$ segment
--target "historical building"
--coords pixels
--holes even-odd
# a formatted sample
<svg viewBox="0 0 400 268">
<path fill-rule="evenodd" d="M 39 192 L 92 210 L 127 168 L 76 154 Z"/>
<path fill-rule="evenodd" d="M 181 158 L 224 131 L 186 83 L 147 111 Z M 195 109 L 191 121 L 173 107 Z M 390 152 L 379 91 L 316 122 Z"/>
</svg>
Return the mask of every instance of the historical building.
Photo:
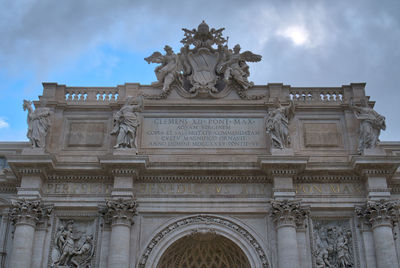
<svg viewBox="0 0 400 268">
<path fill-rule="evenodd" d="M 248 80 L 249 68 L 246 62 L 259 62 L 262 56 L 241 49 L 239 45 L 228 47 L 222 29 L 211 29 L 203 22 L 194 30 L 185 29 L 180 52 L 174 52 L 171 47 L 165 45 L 165 53 L 156 52 L 144 60 L 156 64 L 155 73 L 158 81 L 150 85 L 128 83 L 114 87 L 70 87 L 53 83 L 43 83 L 43 95 L 36 101 L 23 101 L 23 107 L 27 112 L 28 142 L 0 143 L 1 168 L 0 183 L 0 254 L 1 267 L 20 268 L 58 267 L 161 268 L 223 268 L 311 268 L 351 267 L 380 268 L 399 267 L 400 245 L 398 234 L 400 179 L 400 142 L 379 142 L 380 131 L 385 129 L 385 118 L 373 109 L 374 104 L 365 93 L 365 83 L 354 83 L 338 87 L 302 88 L 281 84 L 255 85 Z"/>
</svg>

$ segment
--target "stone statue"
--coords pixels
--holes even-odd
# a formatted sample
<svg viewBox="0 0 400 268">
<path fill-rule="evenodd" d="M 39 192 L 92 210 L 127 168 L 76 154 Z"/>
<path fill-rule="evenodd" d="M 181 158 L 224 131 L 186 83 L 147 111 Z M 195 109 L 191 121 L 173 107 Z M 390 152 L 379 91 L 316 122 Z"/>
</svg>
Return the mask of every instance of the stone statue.
<svg viewBox="0 0 400 268">
<path fill-rule="evenodd" d="M 179 56 L 175 54 L 170 46 L 166 45 L 164 49 L 167 54 L 163 55 L 159 52 L 155 52 L 150 56 L 144 59 L 149 63 L 158 63 L 162 65 L 157 66 L 154 71 L 156 75 L 158 81 L 153 83 L 152 86 L 162 86 L 162 89 L 164 92 L 167 91 L 174 80 L 179 77 L 182 68 L 179 61 Z"/>
<path fill-rule="evenodd" d="M 23 107 L 24 111 L 28 109 L 28 114 L 27 118 L 28 128 L 27 136 L 33 148 L 45 148 L 45 139 L 48 131 L 50 127 L 50 109 L 46 107 L 41 107 L 34 110 L 32 108 L 32 102 L 24 99 L 23 103 Z"/>
<path fill-rule="evenodd" d="M 226 54 L 226 60 L 220 64 L 217 68 L 218 72 L 223 73 L 224 75 L 224 79 L 227 83 L 231 79 L 235 80 L 243 89 L 247 89 L 255 84 L 247 80 L 250 74 L 249 67 L 246 63 L 246 61 L 252 62 L 256 62 L 261 61 L 261 56 L 254 54 L 250 51 L 246 51 L 242 53 L 240 53 L 241 46 L 238 44 L 234 46 L 233 51 L 228 50 Z"/>
<path fill-rule="evenodd" d="M 60 225 L 55 236 L 54 241 L 54 247 L 52 255 L 52 267 L 56 267 L 87 268 L 91 267 L 91 262 L 93 254 L 93 235 L 85 235 L 83 238 L 83 243 L 79 246 L 82 235 L 76 235 L 73 229 L 74 221 L 70 220 L 66 224 L 66 228 L 62 225 Z"/>
<path fill-rule="evenodd" d="M 272 147 L 278 149 L 282 149 L 289 148 L 291 143 L 288 126 L 289 120 L 293 117 L 294 113 L 294 105 L 291 100 L 288 106 L 281 106 L 280 101 L 279 103 L 278 99 L 275 105 L 275 108 L 268 112 L 268 117 L 266 127 L 266 132 L 270 135 L 272 142 Z"/>
<path fill-rule="evenodd" d="M 127 97 L 126 103 L 124 105 L 114 116 L 114 127 L 110 134 L 113 135 L 117 135 L 117 142 L 114 148 L 137 148 L 136 139 L 137 133 L 137 129 L 140 124 L 138 112 L 141 112 L 143 108 L 143 97 L 139 95 L 136 99 L 132 97 Z M 134 103 L 138 103 L 135 105 Z"/>
<path fill-rule="evenodd" d="M 235 84 L 239 86 L 235 88 L 241 98 L 246 98 L 244 91 L 253 86 L 253 84 L 247 80 L 250 74 L 249 67 L 245 62 L 257 62 L 261 60 L 261 56 L 248 51 L 240 53 L 240 46 L 236 45 L 233 50 L 229 49 L 227 45 L 227 40 L 222 35 L 223 28 L 217 29 L 211 28 L 203 21 L 197 28 L 190 30 L 183 27 L 184 37 L 180 42 L 184 45 L 176 55 L 169 46 L 165 47 L 166 55 L 163 55 L 159 52 L 155 52 L 149 57 L 144 59 L 149 63 L 157 63 L 162 64 L 155 69 L 158 82 L 152 85 L 162 86 L 163 95 L 169 94 L 169 90 L 172 84 L 176 85 L 176 89 L 180 92 L 184 92 L 181 95 L 193 98 L 197 96 L 210 96 L 214 98 L 218 98 L 220 92 L 227 88 L 229 84 Z"/>
<path fill-rule="evenodd" d="M 356 117 L 360 122 L 359 134 L 358 153 L 362 153 L 364 149 L 374 149 L 379 141 L 380 130 L 386 130 L 385 117 L 376 112 L 374 109 L 369 106 L 366 99 L 362 99 L 361 102 L 362 106 L 354 106 L 352 100 L 350 102 L 350 106 L 353 110 Z"/>
</svg>

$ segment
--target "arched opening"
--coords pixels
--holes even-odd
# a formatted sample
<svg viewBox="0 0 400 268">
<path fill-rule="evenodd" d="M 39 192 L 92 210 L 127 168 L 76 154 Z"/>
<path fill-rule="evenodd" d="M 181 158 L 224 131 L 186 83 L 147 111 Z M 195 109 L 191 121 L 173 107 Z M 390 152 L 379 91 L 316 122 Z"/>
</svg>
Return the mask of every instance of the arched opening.
<svg viewBox="0 0 400 268">
<path fill-rule="evenodd" d="M 156 268 L 168 268 L 172 267 L 177 268 L 249 268 L 251 267 L 247 258 L 241 249 L 232 241 L 222 236 L 212 232 L 207 233 L 197 232 L 175 241 L 163 254 Z"/>
</svg>

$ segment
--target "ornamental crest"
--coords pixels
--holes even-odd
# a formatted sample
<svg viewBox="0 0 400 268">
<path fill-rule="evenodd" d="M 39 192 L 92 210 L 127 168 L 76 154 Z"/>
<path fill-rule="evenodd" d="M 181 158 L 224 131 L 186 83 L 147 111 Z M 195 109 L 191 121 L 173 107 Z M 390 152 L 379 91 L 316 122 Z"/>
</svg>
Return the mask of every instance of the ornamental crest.
<svg viewBox="0 0 400 268">
<path fill-rule="evenodd" d="M 155 73 L 158 80 L 151 85 L 161 88 L 162 92 L 159 98 L 165 98 L 174 88 L 182 96 L 187 98 L 206 97 L 220 98 L 226 95 L 230 88 L 235 88 L 241 97 L 246 97 L 245 91 L 255 85 L 247 79 L 250 76 L 249 67 L 246 62 L 257 62 L 261 60 L 261 56 L 254 54 L 250 51 L 240 52 L 241 48 L 238 44 L 232 49 L 228 48 L 227 40 L 222 35 L 223 28 L 217 29 L 211 28 L 203 21 L 196 29 L 189 30 L 183 27 L 184 37 L 181 41 L 183 45 L 179 53 L 175 53 L 170 46 L 165 46 L 165 55 L 159 52 L 155 52 L 150 56 L 144 59 L 149 63 L 156 63 L 161 64 L 155 68 Z"/>
</svg>

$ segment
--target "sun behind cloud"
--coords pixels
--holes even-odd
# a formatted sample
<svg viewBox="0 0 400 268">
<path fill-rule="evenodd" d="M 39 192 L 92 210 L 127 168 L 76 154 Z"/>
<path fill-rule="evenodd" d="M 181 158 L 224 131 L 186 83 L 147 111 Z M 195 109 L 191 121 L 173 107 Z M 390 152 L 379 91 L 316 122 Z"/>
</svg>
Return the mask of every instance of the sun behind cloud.
<svg viewBox="0 0 400 268">
<path fill-rule="evenodd" d="M 309 33 L 303 26 L 295 25 L 294 26 L 290 26 L 283 29 L 277 31 L 277 35 L 290 39 L 293 43 L 293 44 L 298 46 L 303 45 L 308 45 L 310 44 Z"/>
</svg>

